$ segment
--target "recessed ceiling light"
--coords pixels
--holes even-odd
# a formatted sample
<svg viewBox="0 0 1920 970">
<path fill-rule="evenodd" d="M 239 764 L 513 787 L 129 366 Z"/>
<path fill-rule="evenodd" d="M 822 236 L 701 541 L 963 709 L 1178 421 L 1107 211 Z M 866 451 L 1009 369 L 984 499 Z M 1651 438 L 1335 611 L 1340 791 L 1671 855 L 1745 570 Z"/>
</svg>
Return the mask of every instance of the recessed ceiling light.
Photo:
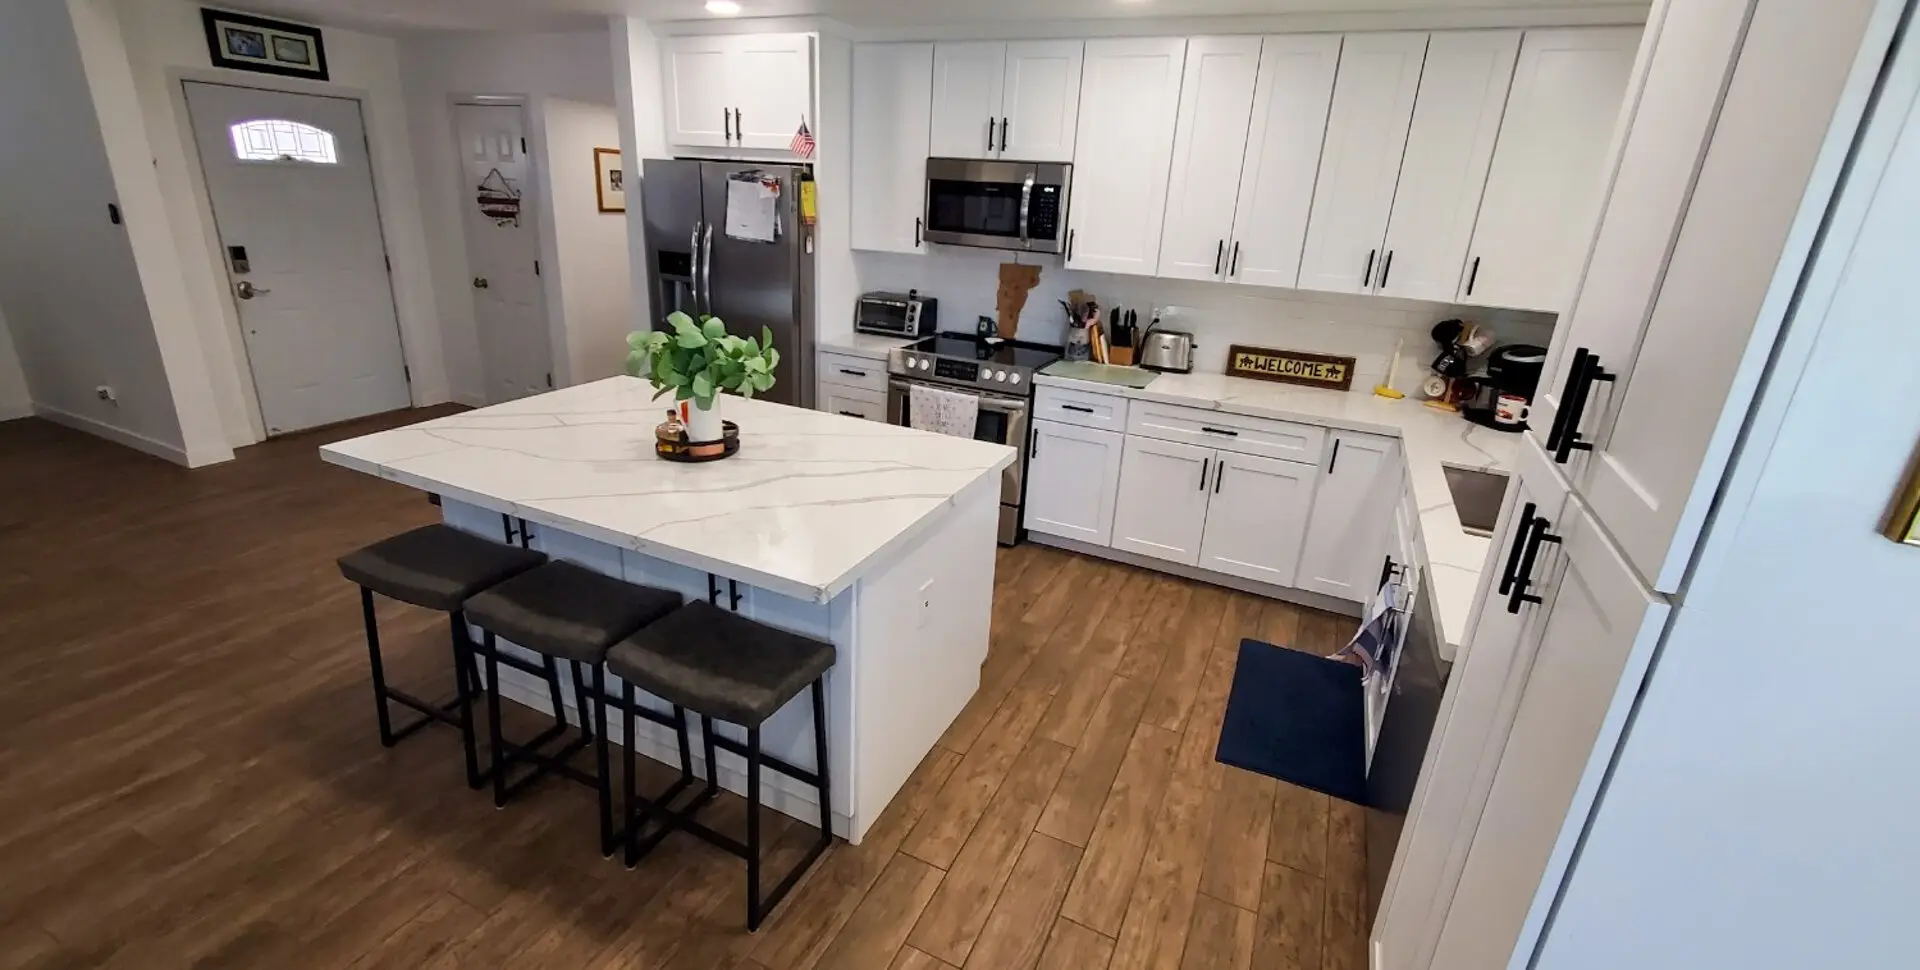
<svg viewBox="0 0 1920 970">
<path fill-rule="evenodd" d="M 741 5 L 735 0 L 707 0 L 705 8 L 709 13 L 720 16 L 737 16 L 741 11 Z"/>
</svg>

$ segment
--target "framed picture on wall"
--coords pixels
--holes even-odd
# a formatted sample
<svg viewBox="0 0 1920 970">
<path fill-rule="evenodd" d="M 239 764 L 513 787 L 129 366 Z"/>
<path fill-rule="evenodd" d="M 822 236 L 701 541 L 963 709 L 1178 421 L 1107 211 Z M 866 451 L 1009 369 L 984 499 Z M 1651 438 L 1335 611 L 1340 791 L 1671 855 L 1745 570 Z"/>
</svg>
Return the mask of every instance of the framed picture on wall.
<svg viewBox="0 0 1920 970">
<path fill-rule="evenodd" d="M 329 79 L 321 31 L 314 27 L 203 7 L 201 12 L 212 64 L 218 67 L 285 76 L 301 77 L 322 81 Z"/>
<path fill-rule="evenodd" d="M 599 211 L 603 213 L 623 213 L 627 211 L 625 173 L 623 169 L 620 149 L 611 148 L 594 148 L 596 175 L 596 192 Z"/>
</svg>

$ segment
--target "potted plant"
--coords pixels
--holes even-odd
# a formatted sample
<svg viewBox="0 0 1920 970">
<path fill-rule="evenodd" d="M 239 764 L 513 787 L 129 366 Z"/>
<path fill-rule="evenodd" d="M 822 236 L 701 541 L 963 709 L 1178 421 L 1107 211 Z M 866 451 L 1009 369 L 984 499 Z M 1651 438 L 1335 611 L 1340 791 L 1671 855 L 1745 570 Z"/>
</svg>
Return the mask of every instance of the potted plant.
<svg viewBox="0 0 1920 970">
<path fill-rule="evenodd" d="M 689 442 L 718 442 L 725 436 L 718 398 L 724 390 L 749 398 L 774 386 L 779 354 L 773 347 L 771 330 L 765 327 L 759 339 L 729 335 L 721 318 L 704 315 L 698 322 L 684 312 L 675 312 L 666 318 L 667 329 L 630 334 L 627 368 L 630 375 L 648 378 L 657 390 L 655 399 L 673 391 L 676 401 L 686 403 L 682 414 Z"/>
</svg>

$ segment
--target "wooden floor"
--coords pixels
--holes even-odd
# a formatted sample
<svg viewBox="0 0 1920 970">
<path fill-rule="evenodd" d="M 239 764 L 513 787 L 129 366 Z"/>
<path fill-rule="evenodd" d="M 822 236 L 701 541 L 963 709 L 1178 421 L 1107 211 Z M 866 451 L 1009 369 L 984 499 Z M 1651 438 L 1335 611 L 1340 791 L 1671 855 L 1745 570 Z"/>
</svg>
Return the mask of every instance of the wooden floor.
<svg viewBox="0 0 1920 970">
<path fill-rule="evenodd" d="M 355 591 L 332 565 L 340 552 L 437 516 L 419 493 L 319 463 L 319 443 L 428 416 L 415 411 L 243 450 L 235 463 L 191 472 L 33 419 L 0 426 L 0 968 L 336 967 L 907 968 L 1270 968 L 1356 970 L 1364 967 L 1365 872 L 1360 809 L 1216 763 L 1212 755 L 1241 636 L 1326 652 L 1344 627 L 1338 618 L 1030 545 L 1000 552 L 991 653 L 978 695 L 858 848 L 838 844 L 757 936 L 743 932 L 743 864 L 685 836 L 671 839 L 633 872 L 597 856 L 591 792 L 570 783 L 546 783 L 502 812 L 463 785 L 456 735 L 436 727 L 387 751 L 376 742 Z M 450 692 L 442 617 L 390 605 L 381 609 L 391 680 L 438 697 Z M 778 868 L 802 850 L 811 829 L 776 816 Z M 741 827 L 741 801 L 728 795 L 712 809 L 721 828 Z"/>
</svg>

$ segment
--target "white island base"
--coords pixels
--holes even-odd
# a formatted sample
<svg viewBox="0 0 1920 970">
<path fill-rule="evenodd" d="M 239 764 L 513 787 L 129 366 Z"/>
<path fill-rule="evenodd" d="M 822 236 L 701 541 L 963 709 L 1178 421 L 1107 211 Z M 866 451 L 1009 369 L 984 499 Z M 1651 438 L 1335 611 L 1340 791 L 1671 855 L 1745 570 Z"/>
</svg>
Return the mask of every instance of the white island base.
<svg viewBox="0 0 1920 970">
<path fill-rule="evenodd" d="M 761 623 L 834 644 L 839 656 L 826 681 L 834 833 L 856 845 L 976 691 L 988 648 L 1000 479 L 993 474 L 966 488 L 911 541 L 865 569 L 859 579 L 824 604 L 738 583 L 738 613 Z M 691 599 L 709 596 L 709 573 L 545 526 L 531 526 L 531 547 L 630 582 L 676 591 Z M 804 769 L 815 768 L 810 695 L 804 690 L 761 728 L 764 751 Z M 762 778 L 763 803 L 811 825 L 819 820 L 815 790 L 769 770 Z M 502 513 L 449 499 L 442 501 L 447 523 L 482 536 L 504 540 Z M 547 685 L 537 676 L 502 667 L 502 696 L 550 715 Z M 678 764 L 678 747 L 672 729 L 637 719 L 637 752 L 672 766 Z M 719 778 L 727 790 L 745 794 L 745 761 L 721 750 Z M 706 773 L 697 719 L 693 720 L 695 773 Z M 730 604 L 729 578 L 718 575 L 719 606 Z M 744 742 L 745 730 L 735 725 L 719 725 L 720 734 Z M 609 738 L 623 744 L 618 717 L 609 712 Z M 650 706 L 669 711 L 669 705 L 643 693 Z M 609 676 L 609 691 L 617 695 L 619 680 Z M 569 703 L 568 718 L 577 725 L 578 715 Z"/>
</svg>

